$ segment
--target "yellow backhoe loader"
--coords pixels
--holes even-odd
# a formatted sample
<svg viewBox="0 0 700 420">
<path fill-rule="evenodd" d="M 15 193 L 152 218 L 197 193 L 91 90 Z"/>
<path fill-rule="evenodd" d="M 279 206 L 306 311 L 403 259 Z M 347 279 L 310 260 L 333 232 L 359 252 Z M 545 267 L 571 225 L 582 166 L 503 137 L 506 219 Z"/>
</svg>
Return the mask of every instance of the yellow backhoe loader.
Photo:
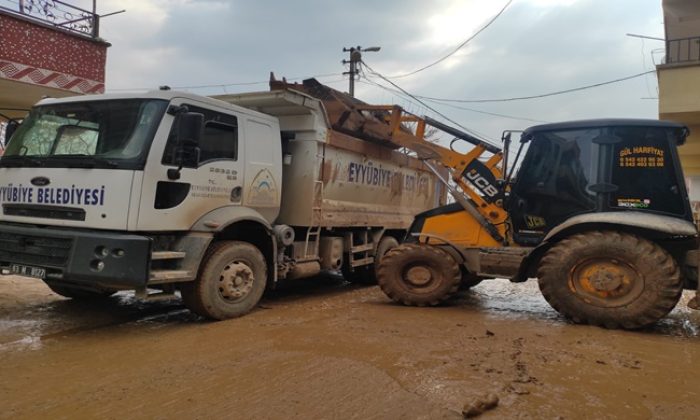
<svg viewBox="0 0 700 420">
<path fill-rule="evenodd" d="M 516 283 L 537 277 L 541 292 L 552 307 L 576 323 L 586 323 L 612 328 L 636 329 L 653 324 L 674 308 L 685 288 L 697 288 L 698 230 L 694 224 L 676 147 L 685 142 L 689 130 L 681 124 L 654 120 L 609 119 L 568 122 L 531 127 L 522 132 L 515 162 L 508 166 L 507 157 L 513 132 L 503 132 L 504 150 L 430 118 L 413 116 L 397 106 L 373 107 L 366 112 L 382 112 L 391 128 L 390 143 L 414 152 L 439 174 L 450 173 L 444 181 L 456 202 L 417 215 L 404 243 L 383 255 L 376 276 L 383 291 L 393 300 L 407 305 L 432 306 L 445 301 L 462 287 L 470 287 L 485 279 L 507 278 Z M 429 126 L 455 138 L 449 148 L 424 139 Z M 469 143 L 470 151 L 463 153 L 452 146 L 462 141 Z M 698 295 L 688 305 L 698 309 Z"/>
</svg>

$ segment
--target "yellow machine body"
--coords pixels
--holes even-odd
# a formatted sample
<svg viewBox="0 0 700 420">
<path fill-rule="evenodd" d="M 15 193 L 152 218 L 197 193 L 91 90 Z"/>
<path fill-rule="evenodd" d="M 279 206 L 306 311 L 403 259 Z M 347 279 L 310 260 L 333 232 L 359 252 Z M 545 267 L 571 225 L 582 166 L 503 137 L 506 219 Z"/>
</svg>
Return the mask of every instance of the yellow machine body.
<svg viewBox="0 0 700 420">
<path fill-rule="evenodd" d="M 451 244 L 466 248 L 481 247 L 498 247 L 504 245 L 495 240 L 477 220 L 463 209 L 459 208 L 454 211 L 449 213 L 426 216 L 419 231 L 410 233 L 416 236 L 419 242 L 432 243 L 448 242 Z M 505 223 L 496 227 L 502 236 L 506 236 Z"/>
</svg>

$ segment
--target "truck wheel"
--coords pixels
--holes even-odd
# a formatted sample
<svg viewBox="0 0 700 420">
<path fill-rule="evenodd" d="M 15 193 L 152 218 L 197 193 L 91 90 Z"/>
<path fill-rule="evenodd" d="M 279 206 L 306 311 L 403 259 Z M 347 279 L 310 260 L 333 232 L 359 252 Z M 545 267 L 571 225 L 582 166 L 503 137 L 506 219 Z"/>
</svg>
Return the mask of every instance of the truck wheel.
<svg viewBox="0 0 700 420">
<path fill-rule="evenodd" d="M 257 305 L 263 294 L 267 281 L 267 268 L 264 256 L 256 247 L 249 243 L 237 241 L 223 241 L 214 243 L 208 250 L 201 267 L 197 280 L 181 285 L 181 292 L 185 305 L 192 311 L 207 318 L 222 320 L 241 316 L 249 312 Z"/>
<path fill-rule="evenodd" d="M 459 266 L 449 254 L 439 248 L 428 245 L 404 244 L 389 251 L 384 257 L 378 267 L 378 281 L 381 288 L 388 297 L 405 305 L 416 306 L 434 306 L 446 300 L 458 291 L 462 278 Z"/>
<path fill-rule="evenodd" d="M 103 290 L 96 290 L 94 291 L 71 287 L 45 281 L 48 287 L 55 293 L 65 297 L 71 298 L 75 300 L 84 300 L 105 299 L 113 295 L 117 291 Z"/>
<path fill-rule="evenodd" d="M 575 235 L 563 240 L 548 251 L 541 261 L 538 271 L 539 286 L 543 295 L 553 308 L 576 323 L 586 323 L 611 328 L 637 329 L 654 323 L 663 317 L 675 307 L 682 293 L 682 282 L 678 266 L 671 255 L 655 243 L 631 234 L 607 231 L 596 231 Z"/>
<path fill-rule="evenodd" d="M 347 269 L 343 269 L 343 275 L 348 282 L 371 285 L 377 284 L 377 267 L 386 253 L 399 246 L 398 240 L 391 236 L 388 235 L 381 238 L 377 247 L 374 257 L 374 263 L 370 265 L 355 268 L 355 270 L 351 272 Z"/>
</svg>

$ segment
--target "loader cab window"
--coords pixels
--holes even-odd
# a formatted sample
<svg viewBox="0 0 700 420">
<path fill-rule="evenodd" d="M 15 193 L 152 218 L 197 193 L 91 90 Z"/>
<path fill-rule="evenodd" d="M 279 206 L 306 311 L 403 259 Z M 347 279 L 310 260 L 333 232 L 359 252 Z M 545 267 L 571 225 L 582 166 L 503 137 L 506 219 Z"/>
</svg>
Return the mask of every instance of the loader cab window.
<svg viewBox="0 0 700 420">
<path fill-rule="evenodd" d="M 199 166 L 215 160 L 237 160 L 238 156 L 238 128 L 237 117 L 230 115 L 221 113 L 191 105 L 187 105 L 190 111 L 203 114 L 205 123 L 202 137 L 199 144 L 200 153 Z M 163 165 L 175 165 L 175 159 L 176 147 L 178 142 L 176 124 L 173 124 L 168 140 L 162 161 Z M 197 165 L 191 164 L 184 164 L 185 167 L 194 167 Z"/>
<path fill-rule="evenodd" d="M 685 187 L 674 164 L 677 162 L 675 146 L 678 130 L 670 129 L 666 127 L 643 126 L 639 127 L 616 127 L 614 134 L 622 140 L 614 145 L 611 182 L 618 188 L 609 197 L 609 206 L 614 209 L 649 211 L 679 215 L 686 215 Z"/>
<path fill-rule="evenodd" d="M 600 134 L 601 129 L 585 129 L 535 132 L 532 136 L 528 152 L 522 164 L 508 202 L 508 206 L 512 219 L 516 239 L 521 238 L 523 243 L 537 243 L 547 231 L 569 217 L 596 209 L 596 195 L 590 188 L 596 181 L 598 169 L 598 145 L 592 141 Z"/>
</svg>

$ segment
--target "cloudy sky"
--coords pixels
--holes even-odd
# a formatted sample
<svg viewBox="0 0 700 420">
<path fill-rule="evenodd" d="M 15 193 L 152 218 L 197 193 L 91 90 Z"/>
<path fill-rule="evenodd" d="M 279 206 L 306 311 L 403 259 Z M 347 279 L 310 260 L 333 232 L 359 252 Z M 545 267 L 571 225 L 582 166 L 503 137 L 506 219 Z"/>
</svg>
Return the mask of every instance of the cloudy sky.
<svg viewBox="0 0 700 420">
<path fill-rule="evenodd" d="M 313 77 L 337 89 L 347 90 L 342 48 L 353 46 L 381 46 L 381 51 L 365 53 L 363 59 L 373 70 L 386 76 L 403 75 L 440 59 L 473 34 L 501 10 L 508 0 L 410 0 L 394 1 L 358 0 L 354 1 L 316 0 L 99 0 L 98 12 L 104 14 L 126 8 L 126 13 L 103 19 L 100 34 L 113 45 L 108 51 L 107 90 L 157 87 L 164 84 L 201 94 L 215 94 L 265 90 L 269 72 L 291 79 Z M 535 95 L 617 79 L 653 69 L 662 56 L 663 42 L 629 37 L 627 33 L 664 37 L 661 0 L 515 0 L 490 27 L 450 58 L 416 75 L 391 80 L 413 95 L 452 99 L 494 99 Z M 542 122 L 601 117 L 657 117 L 657 86 L 654 74 L 623 82 L 569 94 L 531 100 L 487 103 L 426 103 L 443 115 L 491 139 L 498 139 L 503 129 L 519 129 Z M 444 119 L 415 101 L 369 83 L 391 86 L 366 70 L 367 80 L 361 79 L 356 85 L 356 97 L 371 103 L 397 103 L 414 112 Z M 204 85 L 226 85 L 213 87 L 196 87 Z"/>
</svg>

